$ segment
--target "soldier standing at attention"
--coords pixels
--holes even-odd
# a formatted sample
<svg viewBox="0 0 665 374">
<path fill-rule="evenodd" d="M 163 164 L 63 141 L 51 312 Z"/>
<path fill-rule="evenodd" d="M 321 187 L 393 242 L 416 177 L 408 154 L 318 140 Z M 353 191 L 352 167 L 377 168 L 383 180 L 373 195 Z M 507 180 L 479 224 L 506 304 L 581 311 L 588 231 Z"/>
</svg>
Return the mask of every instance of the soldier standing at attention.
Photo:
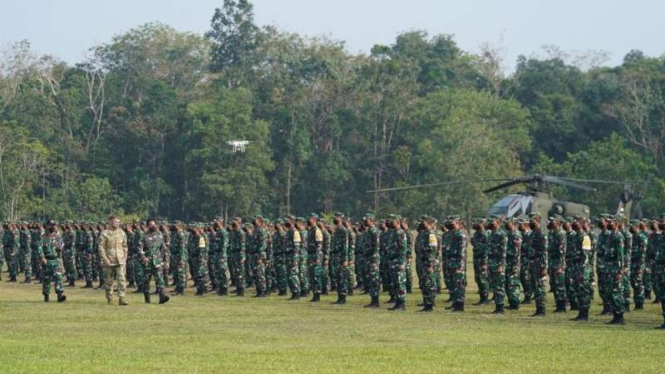
<svg viewBox="0 0 665 374">
<path fill-rule="evenodd" d="M 308 250 L 309 232 L 308 232 L 305 220 L 303 217 L 298 217 L 296 220 L 296 226 L 300 236 L 301 241 L 300 250 L 300 262 L 299 266 L 300 276 L 300 288 L 301 292 L 300 296 L 304 297 L 308 295 L 310 290 L 310 279 L 308 265 Z"/>
<path fill-rule="evenodd" d="M 20 235 L 20 250 L 19 255 L 23 270 L 25 275 L 25 279 L 23 283 L 32 283 L 32 274 L 31 241 L 32 237 L 27 222 L 23 222 L 21 226 Z"/>
<path fill-rule="evenodd" d="M 264 220 L 262 216 L 256 216 L 254 220 L 255 229 L 254 232 L 254 272 L 254 276 L 256 287 L 256 293 L 255 297 L 262 298 L 267 296 L 267 284 L 265 263 L 267 259 L 268 234 L 264 227 Z"/>
<path fill-rule="evenodd" d="M 288 284 L 292 297 L 288 300 L 299 300 L 301 292 L 300 289 L 300 277 L 305 275 L 300 274 L 300 252 L 301 240 L 300 233 L 294 224 L 293 218 L 290 217 L 285 220 L 285 237 L 284 242 Z"/>
<path fill-rule="evenodd" d="M 344 219 L 344 224 L 347 230 L 348 239 L 349 245 L 349 257 L 347 269 L 348 283 L 348 295 L 353 297 L 356 281 L 356 274 L 355 269 L 356 255 L 355 257 L 356 249 L 356 239 L 357 241 L 356 233 L 352 226 L 352 220 L 349 216 Z"/>
<path fill-rule="evenodd" d="M 646 265 L 646 254 L 648 243 L 648 236 L 645 234 L 646 228 L 645 224 L 639 221 L 634 221 L 630 228 L 633 239 L 633 245 L 630 264 L 631 268 L 630 273 L 630 282 L 633 289 L 633 296 L 636 310 L 641 310 L 643 307 L 645 298 L 644 283 L 643 278 Z"/>
<path fill-rule="evenodd" d="M 451 277 L 450 284 L 451 286 L 450 293 L 453 304 L 445 309 L 455 312 L 464 312 L 466 281 L 466 267 L 468 238 L 462 227 L 460 217 L 453 216 L 448 218 L 447 228 L 450 233 L 450 238 L 449 247 L 447 253 L 447 266 Z"/>
<path fill-rule="evenodd" d="M 232 221 L 232 230 L 230 234 L 230 258 L 232 266 L 236 270 L 233 272 L 235 276 L 234 282 L 236 286 L 236 296 L 244 296 L 245 288 L 245 272 L 246 250 L 246 245 L 245 247 L 246 240 L 245 233 L 240 226 L 240 222 L 237 220 Z"/>
<path fill-rule="evenodd" d="M 520 220 L 518 223 L 518 229 L 522 236 L 522 244 L 520 256 L 520 281 L 524 295 L 524 298 L 521 304 L 531 304 L 533 295 L 532 283 L 531 276 L 532 278 L 531 264 L 530 259 L 532 258 L 531 239 L 531 230 L 526 220 Z"/>
<path fill-rule="evenodd" d="M 612 313 L 611 288 L 611 282 L 607 283 L 606 254 L 607 248 L 611 234 L 611 232 L 608 228 L 608 224 L 609 214 L 601 214 L 601 215 L 597 222 L 598 227 L 601 231 L 599 235 L 596 245 L 597 262 L 596 264 L 598 276 L 598 290 L 603 303 L 603 309 L 599 315 L 607 315 Z"/>
<path fill-rule="evenodd" d="M 380 266 L 381 264 L 380 247 L 379 238 L 380 234 L 374 222 L 374 214 L 368 213 L 365 217 L 364 224 L 367 228 L 364 235 L 365 249 L 364 257 L 366 262 L 367 274 L 365 287 L 371 298 L 371 303 L 365 306 L 367 308 L 380 308 L 379 299 L 381 284 Z"/>
<path fill-rule="evenodd" d="M 388 236 L 387 255 L 389 263 L 390 277 L 392 284 L 390 289 L 395 303 L 394 307 L 387 309 L 391 311 L 405 310 L 406 294 L 406 270 L 407 240 L 406 235 L 401 228 L 400 221 L 400 217 L 396 215 L 390 215 L 388 223 L 390 228 Z"/>
<path fill-rule="evenodd" d="M 521 234 L 517 229 L 516 224 L 512 219 L 508 219 L 505 224 L 505 228 L 507 232 L 506 268 L 505 270 L 506 278 L 506 292 L 509 304 L 508 310 L 519 310 L 520 300 L 520 291 L 519 287 L 520 283 L 520 263 L 522 243 L 522 238 Z"/>
<path fill-rule="evenodd" d="M 228 288 L 229 280 L 227 275 L 228 265 L 229 234 L 225 227 L 223 219 L 219 219 L 215 222 L 214 227 L 215 231 L 214 242 L 212 246 L 216 251 L 215 256 L 211 255 L 210 259 L 213 263 L 213 270 L 214 268 L 213 276 L 217 285 L 217 295 L 220 296 L 228 295 Z"/>
<path fill-rule="evenodd" d="M 49 220 L 46 225 L 47 229 L 42 239 L 42 245 L 38 249 L 38 253 L 43 270 L 42 279 L 42 291 L 44 298 L 44 302 L 49 302 L 49 298 L 51 287 L 51 282 L 55 280 L 55 288 L 57 295 L 57 301 L 62 302 L 66 301 L 66 297 L 63 286 L 62 275 L 58 259 L 63 249 L 63 242 L 61 237 L 57 230 L 55 221 Z"/>
<path fill-rule="evenodd" d="M 17 252 L 18 247 L 16 244 L 18 241 L 14 234 L 14 224 L 3 224 L 3 244 L 4 258 L 6 263 L 8 267 L 10 277 L 9 282 L 17 282 L 17 276 L 18 270 L 17 261 L 18 263 Z"/>
<path fill-rule="evenodd" d="M 128 254 L 127 237 L 123 230 L 120 227 L 120 222 L 118 216 L 111 216 L 109 219 L 108 228 L 100 234 L 100 239 L 98 251 L 104 268 L 105 278 L 105 286 L 106 296 L 108 304 L 113 304 L 113 296 L 114 282 L 117 278 L 119 297 L 119 305 L 123 306 L 128 305 L 125 294 L 126 283 L 125 276 L 125 268 Z"/>
<path fill-rule="evenodd" d="M 80 232 L 81 238 L 81 256 L 82 268 L 86 285 L 82 288 L 93 288 L 93 254 L 95 250 L 94 245 L 94 241 L 92 229 L 92 226 L 84 224 L 82 224 Z"/>
<path fill-rule="evenodd" d="M 335 268 L 333 274 L 338 278 L 332 281 L 335 283 L 338 296 L 338 298 L 335 304 L 345 304 L 349 286 L 349 281 L 347 272 L 349 259 L 349 237 L 346 228 L 343 223 L 344 214 L 336 213 L 333 222 L 335 228 L 332 237 L 332 249 L 331 251 L 332 261 L 331 261 Z"/>
<path fill-rule="evenodd" d="M 184 291 L 187 283 L 187 273 L 186 269 L 187 263 L 187 237 L 183 231 L 182 222 L 177 221 L 172 225 L 171 246 L 173 260 L 175 267 L 173 275 L 175 286 L 174 295 L 184 295 Z"/>
<path fill-rule="evenodd" d="M 332 280 L 330 275 L 331 265 L 330 261 L 331 255 L 331 246 L 332 234 L 328 224 L 325 221 L 321 220 L 316 224 L 323 234 L 322 259 L 322 295 L 328 295 L 329 283 L 332 287 Z"/>
<path fill-rule="evenodd" d="M 593 292 L 592 280 L 593 272 L 593 250 L 591 237 L 583 229 L 583 224 L 579 220 L 572 223 L 572 228 L 576 234 L 570 238 L 574 238 L 574 244 L 571 250 L 568 264 L 575 271 L 572 276 L 576 288 L 575 293 L 577 298 L 576 302 L 578 307 L 578 316 L 571 320 L 580 321 L 588 321 L 591 299 Z"/>
<path fill-rule="evenodd" d="M 319 302 L 322 289 L 322 258 L 323 234 L 317 225 L 318 215 L 311 213 L 308 222 L 307 249 L 307 261 L 310 284 L 313 295 L 311 302 Z"/>
<path fill-rule="evenodd" d="M 492 314 L 504 314 L 505 283 L 506 256 L 507 246 L 507 237 L 504 231 L 500 227 L 500 218 L 495 215 L 489 220 L 489 226 L 491 233 L 488 254 L 489 276 L 490 287 L 494 295 L 495 310 Z"/>
<path fill-rule="evenodd" d="M 546 293 L 546 283 L 548 271 L 548 237 L 541 225 L 539 213 L 532 213 L 529 215 L 530 221 L 529 225 L 532 231 L 530 236 L 531 242 L 531 257 L 530 261 L 532 276 L 532 288 L 534 292 L 536 307 L 536 312 L 531 316 L 544 316 L 546 313 L 546 305 L 545 301 Z"/>
<path fill-rule="evenodd" d="M 165 285 L 161 270 L 161 255 L 164 249 L 163 235 L 158 230 L 155 219 L 148 219 L 146 222 L 148 229 L 139 245 L 139 255 L 140 261 L 143 266 L 144 278 L 144 285 L 143 290 L 145 303 L 150 303 L 150 281 L 154 277 L 156 285 L 156 289 L 159 296 L 159 303 L 163 304 L 169 301 L 169 296 L 165 295 L 164 290 Z"/>
<path fill-rule="evenodd" d="M 548 234 L 549 238 L 548 254 L 549 260 L 549 267 L 551 276 L 554 277 L 554 281 L 549 283 L 553 284 L 553 291 L 555 299 L 556 305 L 555 313 L 566 313 L 566 286 L 565 282 L 566 236 L 565 232 L 560 226 L 560 220 L 556 217 L 551 217 L 548 226 L 549 230 Z"/>
<path fill-rule="evenodd" d="M 610 219 L 608 223 L 608 229 L 610 233 L 605 254 L 607 283 L 611 285 L 610 297 L 613 313 L 613 319 L 608 324 L 625 324 L 623 315 L 625 311 L 625 302 L 623 288 L 623 277 L 626 271 L 625 266 L 625 249 L 624 245 L 625 238 L 623 234 L 619 231 L 617 223 Z"/>
<path fill-rule="evenodd" d="M 412 277 L 412 263 L 414 246 L 413 242 L 413 238 L 412 234 L 409 229 L 408 221 L 405 217 L 401 221 L 401 229 L 405 232 L 407 240 L 407 250 L 406 275 L 406 287 L 407 293 L 412 293 L 413 282 Z"/>
<path fill-rule="evenodd" d="M 276 287 L 278 291 L 278 296 L 282 296 L 287 295 L 288 283 L 287 267 L 288 265 L 286 256 L 285 237 L 286 237 L 283 222 L 283 221 L 279 219 L 274 222 L 274 232 L 272 242 L 275 276 Z"/>
<path fill-rule="evenodd" d="M 438 239 L 432 228 L 432 222 L 426 218 L 421 218 L 420 226 L 421 232 L 419 233 L 420 241 L 420 245 L 418 250 L 419 264 L 422 268 L 420 272 L 422 277 L 420 281 L 420 286 L 423 297 L 423 308 L 420 312 L 432 312 L 435 304 L 436 292 L 436 284 L 435 271 L 437 259 L 438 245 Z"/>
<path fill-rule="evenodd" d="M 471 240 L 473 251 L 474 277 L 478 287 L 480 298 L 479 302 L 473 305 L 485 305 L 490 303 L 489 296 L 489 281 L 488 264 L 489 232 L 485 229 L 486 219 L 477 219 L 473 226 L 474 234 Z"/>
<path fill-rule="evenodd" d="M 65 226 L 65 231 L 63 239 L 64 245 L 62 256 L 63 263 L 69 286 L 74 288 L 75 284 L 75 281 L 78 277 L 76 266 L 76 230 L 72 221 L 68 221 Z"/>
</svg>

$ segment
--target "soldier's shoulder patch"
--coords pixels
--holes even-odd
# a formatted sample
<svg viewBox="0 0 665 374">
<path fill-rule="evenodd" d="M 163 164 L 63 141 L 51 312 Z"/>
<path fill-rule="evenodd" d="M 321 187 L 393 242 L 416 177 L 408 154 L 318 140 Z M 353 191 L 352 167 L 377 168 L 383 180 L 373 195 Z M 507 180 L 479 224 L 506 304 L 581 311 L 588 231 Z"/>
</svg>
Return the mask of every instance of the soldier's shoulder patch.
<svg viewBox="0 0 665 374">
<path fill-rule="evenodd" d="M 431 233 L 430 232 L 428 240 L 429 246 L 436 247 L 438 244 L 437 238 L 435 234 Z"/>
<path fill-rule="evenodd" d="M 589 235 L 584 235 L 584 237 L 582 243 L 582 249 L 586 251 L 590 251 L 592 249 L 592 245 L 591 240 Z"/>
<path fill-rule="evenodd" d="M 295 243 L 300 243 L 301 241 L 301 237 L 299 231 L 295 230 L 293 235 L 293 239 Z"/>
<path fill-rule="evenodd" d="M 203 236 L 202 235 L 199 239 L 198 246 L 200 248 L 204 248 L 205 246 L 205 240 Z"/>
<path fill-rule="evenodd" d="M 323 240 L 323 235 L 321 230 L 317 228 L 315 232 L 315 241 L 320 242 L 324 241 Z"/>
</svg>

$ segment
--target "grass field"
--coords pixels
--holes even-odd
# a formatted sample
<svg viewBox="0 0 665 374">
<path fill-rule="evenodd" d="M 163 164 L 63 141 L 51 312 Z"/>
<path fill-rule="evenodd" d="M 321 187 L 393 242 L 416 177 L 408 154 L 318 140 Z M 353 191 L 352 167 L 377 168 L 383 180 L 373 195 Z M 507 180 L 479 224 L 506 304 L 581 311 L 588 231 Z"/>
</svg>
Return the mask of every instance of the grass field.
<svg viewBox="0 0 665 374">
<path fill-rule="evenodd" d="M 442 309 L 446 295 L 440 296 L 436 311 L 430 314 L 416 313 L 419 294 L 409 294 L 406 313 L 363 309 L 369 298 L 359 295 L 350 297 L 346 306 L 330 305 L 335 296 L 324 297 L 322 303 L 288 302 L 283 296 L 260 299 L 212 296 L 195 297 L 190 287 L 186 296 L 173 298 L 167 305 L 144 304 L 141 295 L 131 295 L 129 307 L 108 306 L 101 291 L 67 288 L 68 299 L 64 304 L 42 302 L 39 286 L 2 282 L 0 286 L 0 373 L 14 374 L 23 373 L 205 373 L 272 372 L 325 373 L 337 372 L 400 373 L 412 372 L 499 373 L 583 373 L 664 373 L 665 332 L 653 329 L 662 322 L 659 308 L 650 304 L 642 311 L 627 313 L 627 326 L 607 326 L 608 317 L 597 317 L 600 307 L 594 302 L 591 322 L 579 323 L 569 321 L 575 314 L 549 314 L 543 318 L 531 318 L 533 305 L 499 316 L 491 315 L 492 306 L 474 307 L 469 305 L 479 299 L 474 290 L 469 289 L 465 314 L 453 314 Z M 548 312 L 553 310 L 549 299 Z"/>
</svg>

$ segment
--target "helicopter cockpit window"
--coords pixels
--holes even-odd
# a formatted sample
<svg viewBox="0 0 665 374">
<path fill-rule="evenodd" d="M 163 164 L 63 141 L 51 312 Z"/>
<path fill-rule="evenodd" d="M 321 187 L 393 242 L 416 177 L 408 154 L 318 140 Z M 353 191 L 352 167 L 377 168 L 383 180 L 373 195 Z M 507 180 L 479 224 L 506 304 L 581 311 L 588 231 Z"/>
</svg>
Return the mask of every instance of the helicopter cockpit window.
<svg viewBox="0 0 665 374">
<path fill-rule="evenodd" d="M 508 212 L 510 206 L 512 202 L 513 204 L 514 199 L 512 195 L 510 195 L 505 197 L 492 206 L 489 211 L 489 215 L 497 214 L 498 215 L 506 215 Z"/>
</svg>

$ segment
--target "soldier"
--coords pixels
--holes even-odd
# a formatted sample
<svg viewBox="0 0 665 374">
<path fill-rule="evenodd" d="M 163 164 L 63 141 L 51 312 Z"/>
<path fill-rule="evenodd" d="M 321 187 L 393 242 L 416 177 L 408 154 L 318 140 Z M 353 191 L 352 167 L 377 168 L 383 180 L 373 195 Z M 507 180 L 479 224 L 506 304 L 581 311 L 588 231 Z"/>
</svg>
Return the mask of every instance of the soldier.
<svg viewBox="0 0 665 374">
<path fill-rule="evenodd" d="M 464 312 L 466 280 L 466 268 L 468 237 L 464 231 L 459 217 L 455 216 L 450 216 L 446 225 L 449 234 L 449 240 L 446 261 L 446 266 L 451 277 L 450 282 L 451 287 L 450 292 L 453 304 L 445 309 L 455 312 Z"/>
<path fill-rule="evenodd" d="M 299 266 L 300 278 L 300 288 L 301 292 L 300 296 L 304 297 L 308 295 L 310 290 L 310 279 L 308 265 L 308 232 L 304 218 L 298 217 L 296 220 L 297 229 L 298 229 L 301 241 L 300 250 L 300 262 Z"/>
<path fill-rule="evenodd" d="M 246 237 L 245 232 L 240 228 L 240 223 L 237 219 L 232 222 L 232 230 L 230 234 L 230 261 L 234 270 L 235 276 L 234 282 L 236 286 L 236 296 L 244 296 L 245 288 L 245 273 L 246 251 Z"/>
<path fill-rule="evenodd" d="M 653 281 L 654 291 L 658 293 L 655 295 L 656 300 L 660 300 L 662 316 L 665 318 L 665 245 L 661 236 L 658 240 L 657 246 L 653 255 Z M 658 222 L 658 233 L 662 234 L 661 230 L 663 229 L 663 222 Z M 657 329 L 665 329 L 665 321 L 664 323 Z M 662 221 L 663 216 L 662 214 L 661 219 Z"/>
<path fill-rule="evenodd" d="M 287 269 L 290 265 L 287 259 L 286 240 L 286 234 L 283 221 L 278 219 L 273 223 L 274 233 L 272 237 L 272 247 L 274 259 L 275 279 L 278 296 L 283 296 L 287 295 L 288 283 L 288 273 Z"/>
<path fill-rule="evenodd" d="M 647 254 L 646 259 L 647 263 L 645 275 L 645 297 L 649 296 L 649 291 L 648 287 L 650 286 L 654 293 L 654 304 L 660 303 L 659 296 L 660 298 L 660 284 L 658 280 L 658 276 L 657 271 L 659 271 L 655 265 L 655 258 L 657 253 L 663 242 L 663 238 L 661 224 L 658 220 L 653 220 L 650 225 L 651 231 L 648 239 Z"/>
<path fill-rule="evenodd" d="M 613 318 L 608 324 L 625 324 L 623 316 L 625 309 L 625 302 L 623 288 L 623 277 L 626 271 L 625 266 L 625 237 L 619 230 L 619 226 L 611 218 L 608 223 L 608 229 L 610 233 L 605 252 L 605 260 L 606 270 L 605 275 L 607 284 L 611 284 L 610 299 L 612 306 Z"/>
<path fill-rule="evenodd" d="M 296 227 L 292 218 L 287 218 L 285 221 L 285 235 L 284 239 L 285 255 L 287 271 L 288 284 L 292 297 L 288 300 L 299 300 L 300 294 L 301 294 L 300 287 L 301 284 L 300 279 L 301 275 L 300 270 L 300 256 L 301 238 L 300 233 Z"/>
<path fill-rule="evenodd" d="M 64 245 L 62 255 L 62 259 L 66 276 L 70 287 L 75 287 L 75 280 L 78 279 L 78 275 L 76 265 L 76 230 L 72 221 L 68 221 L 65 226 L 65 231 L 63 239 Z"/>
<path fill-rule="evenodd" d="M 388 226 L 385 220 L 380 220 L 378 228 L 380 232 L 379 237 L 379 246 L 380 253 L 379 257 L 383 260 L 380 263 L 380 269 L 381 283 L 383 286 L 383 291 L 387 291 L 390 295 L 390 299 L 386 303 L 393 303 L 395 302 L 391 288 L 392 282 L 390 278 L 390 270 L 389 272 L 390 265 L 388 259 L 387 251 L 387 247 L 389 242 L 389 234 Z"/>
<path fill-rule="evenodd" d="M 596 265 L 598 277 L 598 285 L 599 293 L 603 303 L 603 309 L 599 315 L 607 315 L 612 313 L 611 288 L 612 280 L 608 284 L 608 279 L 606 265 L 606 255 L 607 247 L 611 233 L 608 229 L 608 224 L 609 214 L 601 214 L 597 222 L 598 227 L 601 231 L 598 237 L 596 244 L 597 261 Z"/>
<path fill-rule="evenodd" d="M 553 287 L 553 291 L 555 299 L 556 305 L 555 313 L 566 313 L 566 289 L 565 284 L 566 234 L 560 226 L 560 220 L 556 217 L 551 217 L 548 225 L 549 233 L 548 245 L 549 272 L 551 277 L 554 277 L 554 281 L 550 282 Z"/>
<path fill-rule="evenodd" d="M 192 228 L 192 241 L 194 248 L 192 253 L 195 258 L 194 264 L 195 274 L 194 280 L 196 289 L 196 296 L 201 296 L 208 292 L 208 286 L 210 282 L 209 277 L 208 254 L 209 246 L 207 234 L 203 225 L 197 224 Z"/>
<path fill-rule="evenodd" d="M 349 245 L 349 259 L 347 268 L 346 272 L 348 277 L 348 295 L 353 297 L 356 282 L 355 263 L 356 259 L 355 255 L 356 251 L 356 232 L 353 230 L 351 218 L 344 218 L 344 224 L 347 230 L 348 239 Z"/>
<path fill-rule="evenodd" d="M 63 242 L 60 235 L 57 230 L 55 221 L 49 220 L 46 224 L 47 230 L 42 239 L 42 246 L 38 248 L 39 259 L 43 267 L 42 290 L 45 302 L 49 302 L 49 297 L 51 289 L 51 282 L 55 280 L 55 288 L 58 302 L 63 302 L 67 300 L 64 290 L 61 269 L 58 260 L 63 248 Z"/>
<path fill-rule="evenodd" d="M 256 262 L 256 256 L 254 255 L 256 251 L 255 247 L 254 226 L 251 222 L 244 225 L 244 229 L 246 237 L 245 239 L 246 243 L 247 260 L 245 263 L 245 283 L 246 287 L 250 288 L 255 286 L 255 270 L 257 265 Z"/>
<path fill-rule="evenodd" d="M 268 235 L 264 227 L 264 219 L 261 215 L 255 217 L 254 222 L 255 227 L 254 234 L 254 246 L 253 259 L 254 267 L 253 272 L 256 285 L 256 295 L 253 297 L 262 298 L 267 296 L 267 284 L 265 264 L 267 257 Z"/>
<path fill-rule="evenodd" d="M 120 227 L 120 222 L 117 216 L 112 215 L 109 219 L 109 225 L 108 229 L 102 232 L 100 236 L 98 251 L 101 258 L 105 274 L 104 278 L 106 283 L 105 287 L 107 302 L 109 304 L 113 304 L 113 299 L 114 281 L 117 277 L 119 297 L 119 305 L 123 306 L 128 305 L 125 294 L 126 281 L 125 278 L 125 269 L 128 253 L 127 236 Z"/>
<path fill-rule="evenodd" d="M 575 321 L 588 321 L 591 299 L 593 292 L 592 280 L 593 272 L 593 252 L 592 241 L 590 235 L 584 231 L 582 222 L 575 220 L 572 225 L 575 235 L 570 237 L 575 240 L 571 250 L 566 254 L 569 255 L 567 264 L 574 272 L 572 276 L 575 283 L 575 294 L 577 298 L 576 303 L 578 307 L 578 316 L 573 319 Z"/>
<path fill-rule="evenodd" d="M 8 267 L 10 277 L 9 282 L 16 282 L 19 269 L 18 259 L 19 241 L 18 232 L 14 224 L 4 224 L 3 241 L 3 246 L 5 261 Z"/>
<path fill-rule="evenodd" d="M 173 274 L 175 286 L 174 295 L 184 295 L 184 291 L 187 283 L 187 273 L 186 269 L 188 252 L 187 251 L 187 237 L 183 231 L 182 222 L 176 221 L 171 227 L 172 234 L 171 247 L 172 259 L 175 266 Z"/>
<path fill-rule="evenodd" d="M 144 293 L 145 295 L 146 290 L 144 290 L 145 280 L 147 276 L 144 272 L 144 266 L 141 264 L 140 259 L 139 249 L 140 245 L 143 241 L 144 237 L 144 228 L 140 222 L 135 222 L 133 225 L 133 237 L 131 240 L 130 247 L 131 259 L 134 263 L 134 279 L 137 285 L 137 290 L 133 293 Z"/>
<path fill-rule="evenodd" d="M 421 272 L 422 278 L 420 281 L 420 286 L 423 297 L 423 307 L 422 312 L 432 312 L 435 304 L 436 292 L 436 284 L 435 271 L 437 259 L 438 246 L 438 239 L 432 227 L 432 221 L 425 217 L 421 217 L 418 250 L 419 265 L 422 266 Z"/>
<path fill-rule="evenodd" d="M 521 304 L 531 304 L 533 295 L 533 287 L 531 264 L 530 259 L 533 257 L 531 245 L 531 236 L 532 232 L 530 228 L 527 220 L 520 220 L 518 223 L 518 228 L 522 236 L 522 244 L 520 258 L 520 281 L 524 295 L 524 298 Z"/>
<path fill-rule="evenodd" d="M 400 217 L 396 215 L 390 215 L 388 223 L 389 226 L 388 243 L 386 252 L 389 263 L 391 286 L 390 288 L 392 297 L 395 301 L 395 305 L 387 310 L 393 311 L 400 310 L 405 310 L 406 294 L 406 269 L 407 241 L 406 234 L 401 228 L 400 221 Z"/>
<path fill-rule="evenodd" d="M 165 285 L 161 270 L 161 255 L 164 249 L 164 243 L 162 234 L 158 230 L 155 219 L 148 219 L 146 222 L 148 230 L 139 244 L 138 251 L 140 262 L 143 266 L 144 282 L 143 290 L 145 303 L 150 303 L 150 286 L 151 280 L 154 276 L 157 294 L 159 295 L 159 304 L 163 304 L 169 301 L 169 297 L 164 292 Z"/>
<path fill-rule="evenodd" d="M 415 244 L 416 274 L 418 278 L 419 287 L 423 293 L 424 283 L 426 279 L 425 268 L 431 263 L 428 263 L 429 253 L 430 248 L 428 243 L 429 235 L 428 230 L 426 229 L 428 217 L 423 215 L 419 219 L 417 227 L 417 232 L 415 240 Z M 425 302 L 421 305 L 424 306 Z"/>
<path fill-rule="evenodd" d="M 92 227 L 88 225 L 81 225 L 81 230 L 79 230 L 80 237 L 81 264 L 86 285 L 81 288 L 93 288 L 93 252 L 95 251 Z"/>
<path fill-rule="evenodd" d="M 639 221 L 634 221 L 630 228 L 633 240 L 633 242 L 630 265 L 630 282 L 633 289 L 634 301 L 636 310 L 642 310 L 645 298 L 645 294 L 643 277 L 646 266 L 646 255 L 648 244 L 648 236 L 645 234 L 646 228 L 645 224 Z"/>
<path fill-rule="evenodd" d="M 624 237 L 624 258 L 623 260 L 625 273 L 622 278 L 623 282 L 623 286 L 625 309 L 626 313 L 630 311 L 630 291 L 631 289 L 630 284 L 631 274 L 630 276 L 631 261 L 633 241 L 633 237 L 625 223 L 626 223 L 625 218 L 621 215 L 615 219 L 618 226 L 618 230 Z"/>
<path fill-rule="evenodd" d="M 318 215 L 312 212 L 308 220 L 307 251 L 307 258 L 308 272 L 313 298 L 309 301 L 314 302 L 319 302 L 322 289 L 322 277 L 323 237 L 323 232 L 317 227 Z"/>
<path fill-rule="evenodd" d="M 355 259 L 354 272 L 356 275 L 356 284 L 351 286 L 355 288 L 362 289 L 364 295 L 368 293 L 366 286 L 367 270 L 367 263 L 365 258 L 366 248 L 365 236 L 366 232 L 366 226 L 361 222 L 357 222 L 353 228 L 356 234 Z"/>
<path fill-rule="evenodd" d="M 488 255 L 490 236 L 490 232 L 485 227 L 486 223 L 486 219 L 477 219 L 473 226 L 474 230 L 474 234 L 471 240 L 473 252 L 474 278 L 478 287 L 480 298 L 479 302 L 473 305 L 485 305 L 490 303 L 489 296 L 489 280 L 488 259 Z"/>
<path fill-rule="evenodd" d="M 331 265 L 330 261 L 331 255 L 331 243 L 332 235 L 328 226 L 323 221 L 319 221 L 317 224 L 323 235 L 323 250 L 322 273 L 322 295 L 328 295 L 328 285 L 333 283 L 330 277 Z"/>
<path fill-rule="evenodd" d="M 578 280 L 580 271 L 579 267 L 581 264 L 580 260 L 583 255 L 583 252 L 575 250 L 578 240 L 578 233 L 572 227 L 573 222 L 567 221 L 563 223 L 563 229 L 566 234 L 566 261 L 565 278 L 567 298 L 570 304 L 570 310 L 573 311 L 578 310 L 577 299 L 577 289 L 579 286 Z"/>
<path fill-rule="evenodd" d="M 34 223 L 31 228 L 30 232 L 31 238 L 31 249 L 32 269 L 36 280 L 41 283 L 42 275 L 42 269 L 39 256 L 39 250 L 42 244 L 41 240 L 44 233 L 43 227 L 39 223 Z M 2 268 L 0 265 L 0 269 Z"/>
<path fill-rule="evenodd" d="M 211 246 L 211 248 L 215 248 L 215 253 L 210 255 L 210 259 L 214 265 L 213 277 L 217 286 L 217 294 L 220 296 L 228 295 L 228 287 L 229 281 L 227 276 L 228 264 L 228 260 L 229 234 L 225 227 L 223 219 L 218 219 L 214 225 L 215 231 L 214 242 Z"/>
<path fill-rule="evenodd" d="M 520 300 L 520 291 L 519 287 L 520 283 L 520 271 L 522 240 L 521 234 L 517 229 L 516 224 L 513 219 L 506 220 L 505 227 L 507 234 L 506 265 L 505 272 L 506 292 L 509 304 L 508 310 L 519 310 Z"/>
<path fill-rule="evenodd" d="M 162 272 L 166 287 L 169 283 L 169 275 L 171 272 L 170 263 L 171 265 L 171 238 L 170 231 L 167 225 L 162 223 L 163 224 L 159 224 L 159 229 L 163 236 L 164 240 L 164 249 L 162 254 L 161 252 L 162 268 Z"/>
<path fill-rule="evenodd" d="M 332 238 L 331 261 L 334 267 L 334 273 L 338 278 L 334 281 L 336 288 L 338 298 L 335 304 L 345 304 L 349 286 L 348 270 L 349 256 L 349 236 L 346 228 L 343 222 L 344 216 L 342 213 L 336 213 L 333 223 L 335 228 Z"/>
<path fill-rule="evenodd" d="M 407 240 L 407 252 L 406 275 L 406 285 L 407 293 L 412 293 L 413 282 L 412 277 L 412 269 L 413 249 L 414 245 L 413 241 L 413 237 L 409 229 L 408 220 L 406 219 L 402 219 L 401 224 L 401 229 L 405 232 Z"/>
<path fill-rule="evenodd" d="M 531 213 L 529 216 L 530 221 L 529 225 L 532 232 L 530 237 L 531 241 L 531 256 L 530 261 L 532 276 L 532 288 L 534 292 L 536 307 L 536 312 L 531 316 L 544 316 L 546 313 L 546 305 L 545 301 L 546 293 L 546 279 L 548 272 L 548 236 L 541 227 L 540 216 L 538 213 Z"/>
<path fill-rule="evenodd" d="M 489 226 L 491 233 L 488 254 L 489 276 L 490 287 L 494 295 L 495 310 L 492 314 L 504 314 L 505 283 L 506 256 L 507 246 L 507 237 L 505 232 L 500 229 L 500 220 L 498 216 L 494 215 L 489 219 Z"/>
<path fill-rule="evenodd" d="M 23 222 L 21 226 L 20 234 L 20 241 L 19 258 L 22 264 L 22 266 L 25 275 L 25 279 L 23 283 L 28 283 L 28 284 L 32 282 L 32 260 L 31 241 L 32 237 L 27 222 Z"/>
<path fill-rule="evenodd" d="M 364 257 L 367 265 L 367 270 L 366 285 L 367 291 L 371 298 L 370 304 L 366 305 L 365 308 L 379 308 L 379 297 L 381 286 L 381 282 L 380 267 L 381 263 L 379 238 L 380 234 L 375 224 L 374 215 L 370 213 L 365 215 L 364 224 L 367 229 L 364 235 L 365 249 Z"/>
</svg>

